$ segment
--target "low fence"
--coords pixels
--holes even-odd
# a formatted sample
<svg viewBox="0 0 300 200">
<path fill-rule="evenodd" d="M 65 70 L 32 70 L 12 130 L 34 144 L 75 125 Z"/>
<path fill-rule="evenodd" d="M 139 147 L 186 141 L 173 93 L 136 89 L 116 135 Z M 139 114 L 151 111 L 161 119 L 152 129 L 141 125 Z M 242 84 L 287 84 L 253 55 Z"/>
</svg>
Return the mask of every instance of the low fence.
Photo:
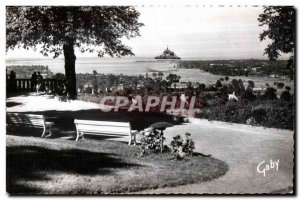
<svg viewBox="0 0 300 200">
<path fill-rule="evenodd" d="M 36 89 L 36 85 L 33 84 L 31 80 L 32 79 L 8 79 L 7 82 L 7 90 L 10 91 L 35 91 Z M 55 91 L 57 87 L 57 80 L 55 79 L 43 79 L 42 81 L 41 88 L 42 90 L 47 91 Z"/>
</svg>

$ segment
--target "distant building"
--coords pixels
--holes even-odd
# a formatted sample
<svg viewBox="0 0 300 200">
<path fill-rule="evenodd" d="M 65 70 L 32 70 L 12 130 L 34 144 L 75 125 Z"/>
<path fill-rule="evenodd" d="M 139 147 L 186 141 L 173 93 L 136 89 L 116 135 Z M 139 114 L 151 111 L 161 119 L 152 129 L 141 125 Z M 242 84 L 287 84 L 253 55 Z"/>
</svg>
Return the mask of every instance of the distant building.
<svg viewBox="0 0 300 200">
<path fill-rule="evenodd" d="M 265 93 L 266 89 L 262 88 L 253 88 L 252 91 L 253 95 L 258 96 L 263 95 Z"/>
<path fill-rule="evenodd" d="M 172 51 L 167 47 L 167 49 L 164 50 L 163 54 L 160 55 L 155 57 L 155 59 L 180 59 L 180 57 L 179 57 Z"/>
<path fill-rule="evenodd" d="M 118 84 L 116 88 L 117 91 L 121 91 L 124 90 L 124 84 Z"/>
</svg>

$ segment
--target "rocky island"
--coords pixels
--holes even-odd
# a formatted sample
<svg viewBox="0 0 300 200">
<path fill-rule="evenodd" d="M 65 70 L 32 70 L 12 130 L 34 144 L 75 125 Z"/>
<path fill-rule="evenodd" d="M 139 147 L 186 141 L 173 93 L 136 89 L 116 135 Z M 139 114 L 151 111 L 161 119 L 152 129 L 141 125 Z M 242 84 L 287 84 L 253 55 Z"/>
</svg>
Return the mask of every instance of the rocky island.
<svg viewBox="0 0 300 200">
<path fill-rule="evenodd" d="M 167 49 L 164 50 L 163 54 L 155 57 L 155 59 L 180 59 L 180 57 L 179 57 L 172 51 L 167 47 Z"/>
</svg>

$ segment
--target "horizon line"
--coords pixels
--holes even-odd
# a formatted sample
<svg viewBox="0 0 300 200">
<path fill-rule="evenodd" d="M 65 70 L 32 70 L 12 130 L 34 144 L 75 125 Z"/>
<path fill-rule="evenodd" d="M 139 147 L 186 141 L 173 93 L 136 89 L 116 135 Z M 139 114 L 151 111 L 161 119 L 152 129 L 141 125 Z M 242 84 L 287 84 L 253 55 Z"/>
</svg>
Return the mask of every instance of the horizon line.
<svg viewBox="0 0 300 200">
<path fill-rule="evenodd" d="M 115 57 L 106 57 L 88 56 L 84 56 L 80 57 L 80 56 L 75 59 L 95 58 L 103 59 L 118 59 L 135 58 L 140 59 L 140 58 L 157 60 L 158 61 L 170 61 L 172 60 L 177 61 L 189 59 L 194 59 L 207 61 L 212 60 L 270 60 L 267 58 L 252 58 L 254 57 L 246 58 L 204 58 L 192 56 L 190 57 L 181 57 L 181 59 L 155 59 L 154 57 L 146 56 L 133 56 Z M 11 57 L 7 58 L 6 56 L 5 60 L 12 60 L 16 59 L 21 60 L 31 60 L 29 59 L 36 60 L 50 59 L 53 60 L 64 60 L 64 58 L 63 57 L 59 58 L 45 57 L 28 57 L 30 58 L 22 57 Z M 289 60 L 286 58 L 280 58 L 276 60 Z"/>
</svg>

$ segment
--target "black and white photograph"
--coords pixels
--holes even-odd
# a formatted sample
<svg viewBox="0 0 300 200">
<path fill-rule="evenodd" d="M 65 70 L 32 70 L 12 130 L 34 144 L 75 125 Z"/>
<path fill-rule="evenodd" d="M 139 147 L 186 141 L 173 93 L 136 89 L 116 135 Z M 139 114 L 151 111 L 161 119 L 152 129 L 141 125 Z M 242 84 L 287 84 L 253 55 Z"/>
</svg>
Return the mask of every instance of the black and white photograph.
<svg viewBox="0 0 300 200">
<path fill-rule="evenodd" d="M 132 196 L 149 195 L 267 195 L 295 195 L 295 184 L 296 78 L 296 27 L 297 7 L 290 5 L 252 5 L 152 4 L 150 0 L 148 4 L 98 5 L 29 5 L 9 4 L 5 5 L 5 65 L 5 112 L 5 176 L 6 192 L 8 196 L 61 195 L 128 195 Z"/>
</svg>

